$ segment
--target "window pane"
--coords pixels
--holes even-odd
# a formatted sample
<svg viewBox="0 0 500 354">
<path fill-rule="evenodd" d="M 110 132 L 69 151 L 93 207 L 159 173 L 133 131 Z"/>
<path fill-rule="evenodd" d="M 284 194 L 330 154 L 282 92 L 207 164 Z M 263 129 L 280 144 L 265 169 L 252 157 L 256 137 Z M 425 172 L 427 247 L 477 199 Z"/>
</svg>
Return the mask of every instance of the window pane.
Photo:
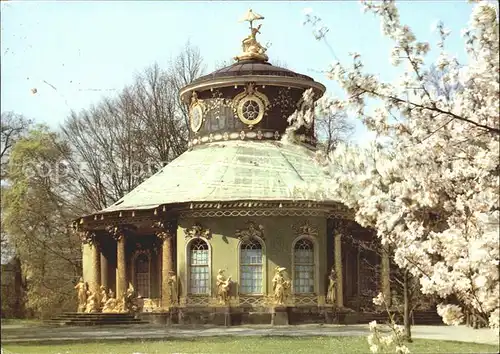
<svg viewBox="0 0 500 354">
<path fill-rule="evenodd" d="M 244 294 L 262 294 L 262 266 L 257 266 L 253 265 L 249 266 L 241 265 L 241 271 L 240 292 Z"/>
<path fill-rule="evenodd" d="M 252 239 L 251 240 L 247 240 L 241 244 L 240 255 L 240 293 L 245 294 L 262 294 L 262 283 L 263 279 L 262 274 L 262 247 L 259 241 Z"/>
<path fill-rule="evenodd" d="M 190 294 L 208 294 L 209 290 L 208 285 L 208 266 L 197 266 L 191 267 L 190 278 Z"/>
<path fill-rule="evenodd" d="M 150 285 L 149 281 L 150 277 L 149 270 L 149 257 L 144 254 L 140 254 L 135 261 L 135 268 L 136 290 L 138 295 L 142 297 L 150 297 Z"/>
<path fill-rule="evenodd" d="M 302 293 L 314 293 L 314 254 L 313 243 L 307 239 L 301 239 L 295 244 L 294 251 L 294 292 L 299 294 Z"/>
<path fill-rule="evenodd" d="M 205 241 L 201 239 L 197 239 L 192 242 L 190 248 L 190 294 L 209 294 L 209 275 L 208 271 L 209 253 L 208 246 Z"/>
</svg>

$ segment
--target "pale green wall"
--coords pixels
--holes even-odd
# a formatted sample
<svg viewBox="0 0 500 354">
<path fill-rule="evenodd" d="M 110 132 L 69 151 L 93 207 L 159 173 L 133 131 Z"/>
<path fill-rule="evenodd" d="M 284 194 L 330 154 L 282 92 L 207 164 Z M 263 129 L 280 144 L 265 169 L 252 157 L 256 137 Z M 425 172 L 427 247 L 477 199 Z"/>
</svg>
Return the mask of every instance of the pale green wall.
<svg viewBox="0 0 500 354">
<path fill-rule="evenodd" d="M 326 242 L 326 219 L 319 217 L 260 217 L 251 218 L 239 217 L 230 217 L 228 218 L 212 218 L 180 219 L 178 223 L 177 238 L 177 267 L 179 279 L 181 283 L 181 296 L 185 296 L 187 274 L 186 265 L 186 244 L 190 239 L 185 239 L 184 228 L 191 227 L 195 222 L 199 222 L 204 228 L 210 228 L 212 232 L 212 237 L 209 241 L 211 248 L 211 254 L 212 294 L 214 294 L 216 276 L 219 269 L 225 269 L 226 276 L 232 276 L 233 281 L 239 282 L 238 275 L 239 244 L 240 240 L 234 236 L 236 229 L 246 229 L 248 220 L 264 226 L 265 248 L 265 258 L 267 262 L 267 293 L 271 292 L 275 266 L 286 267 L 288 274 L 292 277 L 292 256 L 291 252 L 294 239 L 298 236 L 297 232 L 293 229 L 293 225 L 302 223 L 306 220 L 318 230 L 318 236 L 316 237 L 319 266 L 318 283 L 318 295 L 324 295 L 325 289 L 324 277 L 327 271 L 326 266 L 327 251 Z"/>
</svg>

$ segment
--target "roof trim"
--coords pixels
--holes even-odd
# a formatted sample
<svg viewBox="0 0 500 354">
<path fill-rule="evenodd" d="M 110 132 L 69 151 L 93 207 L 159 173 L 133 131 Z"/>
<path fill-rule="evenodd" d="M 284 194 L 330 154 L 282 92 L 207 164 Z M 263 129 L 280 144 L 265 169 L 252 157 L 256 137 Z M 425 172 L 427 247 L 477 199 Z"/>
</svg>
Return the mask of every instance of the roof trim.
<svg viewBox="0 0 500 354">
<path fill-rule="evenodd" d="M 215 88 L 245 85 L 247 83 L 251 82 L 257 84 L 274 86 L 291 87 L 303 89 L 313 88 L 316 92 L 317 98 L 321 98 L 326 90 L 326 87 L 322 84 L 318 82 L 309 80 L 302 78 L 278 76 L 254 75 L 242 75 L 238 76 L 232 76 L 221 78 L 217 78 L 211 81 L 195 82 L 182 88 L 179 94 L 182 101 L 188 102 L 193 91 L 203 91 Z"/>
</svg>

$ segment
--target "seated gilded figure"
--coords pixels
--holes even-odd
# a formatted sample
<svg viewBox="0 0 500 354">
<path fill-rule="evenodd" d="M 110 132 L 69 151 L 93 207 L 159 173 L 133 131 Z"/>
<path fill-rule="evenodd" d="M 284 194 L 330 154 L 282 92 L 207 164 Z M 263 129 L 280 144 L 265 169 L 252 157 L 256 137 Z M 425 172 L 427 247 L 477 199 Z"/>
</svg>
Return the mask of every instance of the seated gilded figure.
<svg viewBox="0 0 500 354">
<path fill-rule="evenodd" d="M 258 25 L 257 27 L 253 27 L 253 21 L 258 20 L 264 19 L 264 17 L 255 13 L 250 9 L 242 20 L 250 22 L 250 29 L 251 33 L 242 41 L 242 53 L 234 58 L 236 60 L 262 60 L 267 61 L 268 57 L 265 53 L 268 49 L 264 47 L 257 41 L 256 36 L 259 32 L 260 35 L 260 29 L 262 25 Z"/>
</svg>

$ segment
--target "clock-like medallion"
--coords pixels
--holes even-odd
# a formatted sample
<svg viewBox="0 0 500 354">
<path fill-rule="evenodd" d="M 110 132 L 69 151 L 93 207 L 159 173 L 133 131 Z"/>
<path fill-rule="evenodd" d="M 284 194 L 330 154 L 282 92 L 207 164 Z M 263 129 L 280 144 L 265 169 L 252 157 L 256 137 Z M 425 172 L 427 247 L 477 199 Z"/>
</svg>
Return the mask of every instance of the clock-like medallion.
<svg viewBox="0 0 500 354">
<path fill-rule="evenodd" d="M 190 110 L 190 121 L 191 129 L 195 132 L 197 132 L 201 127 L 203 119 L 203 110 L 200 104 L 195 104 L 197 105 L 192 106 Z"/>
<path fill-rule="evenodd" d="M 203 103 L 198 98 L 196 92 L 193 92 L 191 100 L 190 108 L 189 110 L 190 126 L 193 132 L 198 132 L 201 127 L 203 122 L 203 118 L 204 108 Z"/>
<path fill-rule="evenodd" d="M 266 112 L 266 108 L 269 104 L 268 98 L 262 93 L 258 92 L 254 84 L 252 83 L 248 83 L 244 91 L 236 96 L 233 101 L 233 105 L 236 115 L 243 123 L 248 125 L 250 129 L 261 121 Z"/>
</svg>

